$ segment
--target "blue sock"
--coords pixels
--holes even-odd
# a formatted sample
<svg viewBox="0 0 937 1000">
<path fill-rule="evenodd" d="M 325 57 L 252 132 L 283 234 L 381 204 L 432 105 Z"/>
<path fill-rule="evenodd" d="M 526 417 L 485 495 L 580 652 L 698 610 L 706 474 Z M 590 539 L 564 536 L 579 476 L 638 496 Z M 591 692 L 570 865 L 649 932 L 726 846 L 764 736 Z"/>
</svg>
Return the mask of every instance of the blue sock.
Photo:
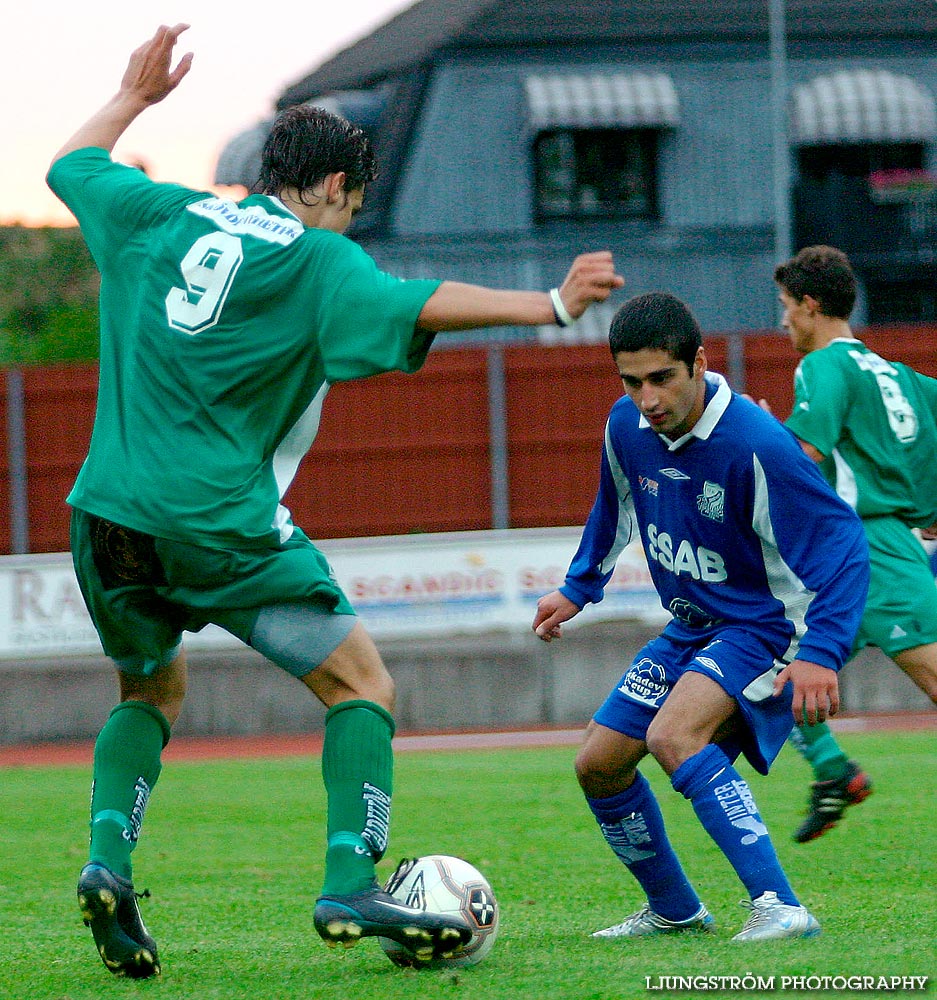
<svg viewBox="0 0 937 1000">
<path fill-rule="evenodd" d="M 687 879 L 667 837 L 659 805 L 645 777 L 638 771 L 630 788 L 611 797 L 596 799 L 587 797 L 587 802 L 598 822 L 604 837 L 614 853 L 626 866 L 645 891 L 651 909 L 660 916 L 676 921 L 685 920 L 695 915 L 701 907 L 701 902 Z"/>
<path fill-rule="evenodd" d="M 800 905 L 784 873 L 746 781 L 740 775 L 720 748 L 710 744 L 682 764 L 671 776 L 672 786 L 691 802 L 700 822 L 732 865 L 753 900 L 767 891 L 775 891 L 781 902 L 791 905 Z"/>
</svg>

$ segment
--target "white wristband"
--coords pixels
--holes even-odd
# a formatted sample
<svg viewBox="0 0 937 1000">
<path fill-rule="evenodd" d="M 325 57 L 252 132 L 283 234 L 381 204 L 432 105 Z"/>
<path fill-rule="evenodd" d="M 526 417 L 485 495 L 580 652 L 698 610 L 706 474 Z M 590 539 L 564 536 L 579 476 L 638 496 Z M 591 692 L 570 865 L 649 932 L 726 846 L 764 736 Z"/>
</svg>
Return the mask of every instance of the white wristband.
<svg viewBox="0 0 937 1000">
<path fill-rule="evenodd" d="M 564 328 L 572 325 L 575 321 L 566 308 L 560 295 L 558 288 L 554 287 L 549 292 L 553 308 L 556 323 L 559 327 Z"/>
</svg>

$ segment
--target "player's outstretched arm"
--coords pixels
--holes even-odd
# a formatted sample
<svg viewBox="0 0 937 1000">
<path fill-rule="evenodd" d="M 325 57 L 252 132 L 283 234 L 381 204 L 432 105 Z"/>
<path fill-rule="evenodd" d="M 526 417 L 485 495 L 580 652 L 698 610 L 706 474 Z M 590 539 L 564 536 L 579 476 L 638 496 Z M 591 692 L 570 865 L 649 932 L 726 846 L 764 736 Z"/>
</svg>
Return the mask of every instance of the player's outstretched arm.
<svg viewBox="0 0 937 1000">
<path fill-rule="evenodd" d="M 766 413 L 773 415 L 773 412 L 769 402 L 764 398 L 756 399 L 747 393 L 741 393 L 743 398 L 759 406 Z"/>
<path fill-rule="evenodd" d="M 803 451 L 816 463 L 820 464 L 825 460 L 826 456 L 810 443 L 798 438 L 798 441 Z M 743 397 L 749 401 L 755 403 L 764 411 L 769 414 L 773 414 L 771 407 L 767 400 L 763 398 L 756 400 L 749 395 L 742 393 Z"/>
<path fill-rule="evenodd" d="M 536 612 L 532 627 L 539 638 L 547 642 L 562 637 L 561 624 L 573 618 L 582 609 L 562 594 L 558 589 L 542 597 L 538 600 Z"/>
<path fill-rule="evenodd" d="M 445 280 L 426 302 L 417 322 L 419 328 L 437 332 L 499 326 L 531 326 L 552 324 L 556 321 L 553 304 L 548 292 L 495 289 Z M 612 254 L 606 250 L 579 255 L 574 261 L 559 291 L 563 307 L 572 319 L 578 319 L 592 303 L 604 301 L 614 289 L 622 287 L 625 280 L 615 272 Z"/>
<path fill-rule="evenodd" d="M 776 676 L 774 686 L 774 696 L 780 695 L 787 681 L 791 682 L 793 687 L 792 708 L 795 721 L 799 725 L 806 721 L 809 725 L 813 725 L 837 714 L 839 707 L 838 675 L 836 671 L 809 661 L 796 659 Z"/>
<path fill-rule="evenodd" d="M 53 163 L 69 152 L 86 147 L 99 147 L 111 151 L 119 138 L 140 113 L 150 106 L 161 101 L 177 87 L 192 65 L 193 53 L 184 54 L 173 70 L 171 66 L 173 51 L 178 38 L 190 25 L 180 23 L 172 27 L 160 26 L 152 38 L 139 47 L 132 53 L 118 92 L 71 137 L 53 158 Z"/>
</svg>

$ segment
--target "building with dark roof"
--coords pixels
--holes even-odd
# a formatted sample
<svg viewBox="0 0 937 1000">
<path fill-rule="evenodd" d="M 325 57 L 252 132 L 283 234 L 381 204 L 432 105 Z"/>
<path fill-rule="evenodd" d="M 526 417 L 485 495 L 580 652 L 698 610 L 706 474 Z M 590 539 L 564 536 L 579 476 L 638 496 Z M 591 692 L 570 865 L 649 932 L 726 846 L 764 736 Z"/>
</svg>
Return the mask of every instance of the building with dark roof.
<svg viewBox="0 0 937 1000">
<path fill-rule="evenodd" d="M 664 288 L 686 298 L 708 331 L 767 329 L 778 322 L 772 271 L 781 253 L 814 242 L 831 242 L 850 253 L 862 281 L 858 322 L 937 320 L 937 4 L 906 0 L 786 0 L 617 0 L 528 0 L 521 4 L 494 0 L 422 0 L 284 90 L 277 107 L 309 101 L 338 110 L 370 131 L 382 169 L 351 232 L 387 269 L 406 276 L 430 275 L 495 285 L 546 288 L 561 280 L 573 255 L 585 249 L 611 248 L 627 278 L 626 294 Z M 216 180 L 251 185 L 268 122 L 260 122 L 231 141 L 220 154 Z M 582 339 L 602 339 L 617 298 L 575 332 Z"/>
</svg>

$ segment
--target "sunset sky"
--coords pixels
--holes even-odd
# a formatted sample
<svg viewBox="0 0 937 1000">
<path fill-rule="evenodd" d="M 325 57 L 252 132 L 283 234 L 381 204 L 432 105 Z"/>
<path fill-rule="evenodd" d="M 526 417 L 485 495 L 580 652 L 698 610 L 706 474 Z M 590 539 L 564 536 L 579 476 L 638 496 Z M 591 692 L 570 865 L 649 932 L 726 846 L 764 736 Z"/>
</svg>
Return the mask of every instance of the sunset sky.
<svg viewBox="0 0 937 1000">
<path fill-rule="evenodd" d="M 212 0 L 95 0 L 82 4 L 20 2 L 8 3 L 0 21 L 5 30 L 4 58 L 0 61 L 0 132 L 3 149 L 0 224 L 69 225 L 75 221 L 46 187 L 44 179 L 50 159 L 69 135 L 116 91 L 131 51 L 153 33 L 160 23 L 188 22 L 192 27 L 180 38 L 177 53 L 195 52 L 193 69 L 175 92 L 134 122 L 114 152 L 118 159 L 143 161 L 154 179 L 177 181 L 198 188 L 211 186 L 216 155 L 228 139 L 270 112 L 280 91 L 411 4 L 414 0 L 344 0 L 340 4 L 314 0 L 277 0 L 273 3 Z"/>
</svg>

